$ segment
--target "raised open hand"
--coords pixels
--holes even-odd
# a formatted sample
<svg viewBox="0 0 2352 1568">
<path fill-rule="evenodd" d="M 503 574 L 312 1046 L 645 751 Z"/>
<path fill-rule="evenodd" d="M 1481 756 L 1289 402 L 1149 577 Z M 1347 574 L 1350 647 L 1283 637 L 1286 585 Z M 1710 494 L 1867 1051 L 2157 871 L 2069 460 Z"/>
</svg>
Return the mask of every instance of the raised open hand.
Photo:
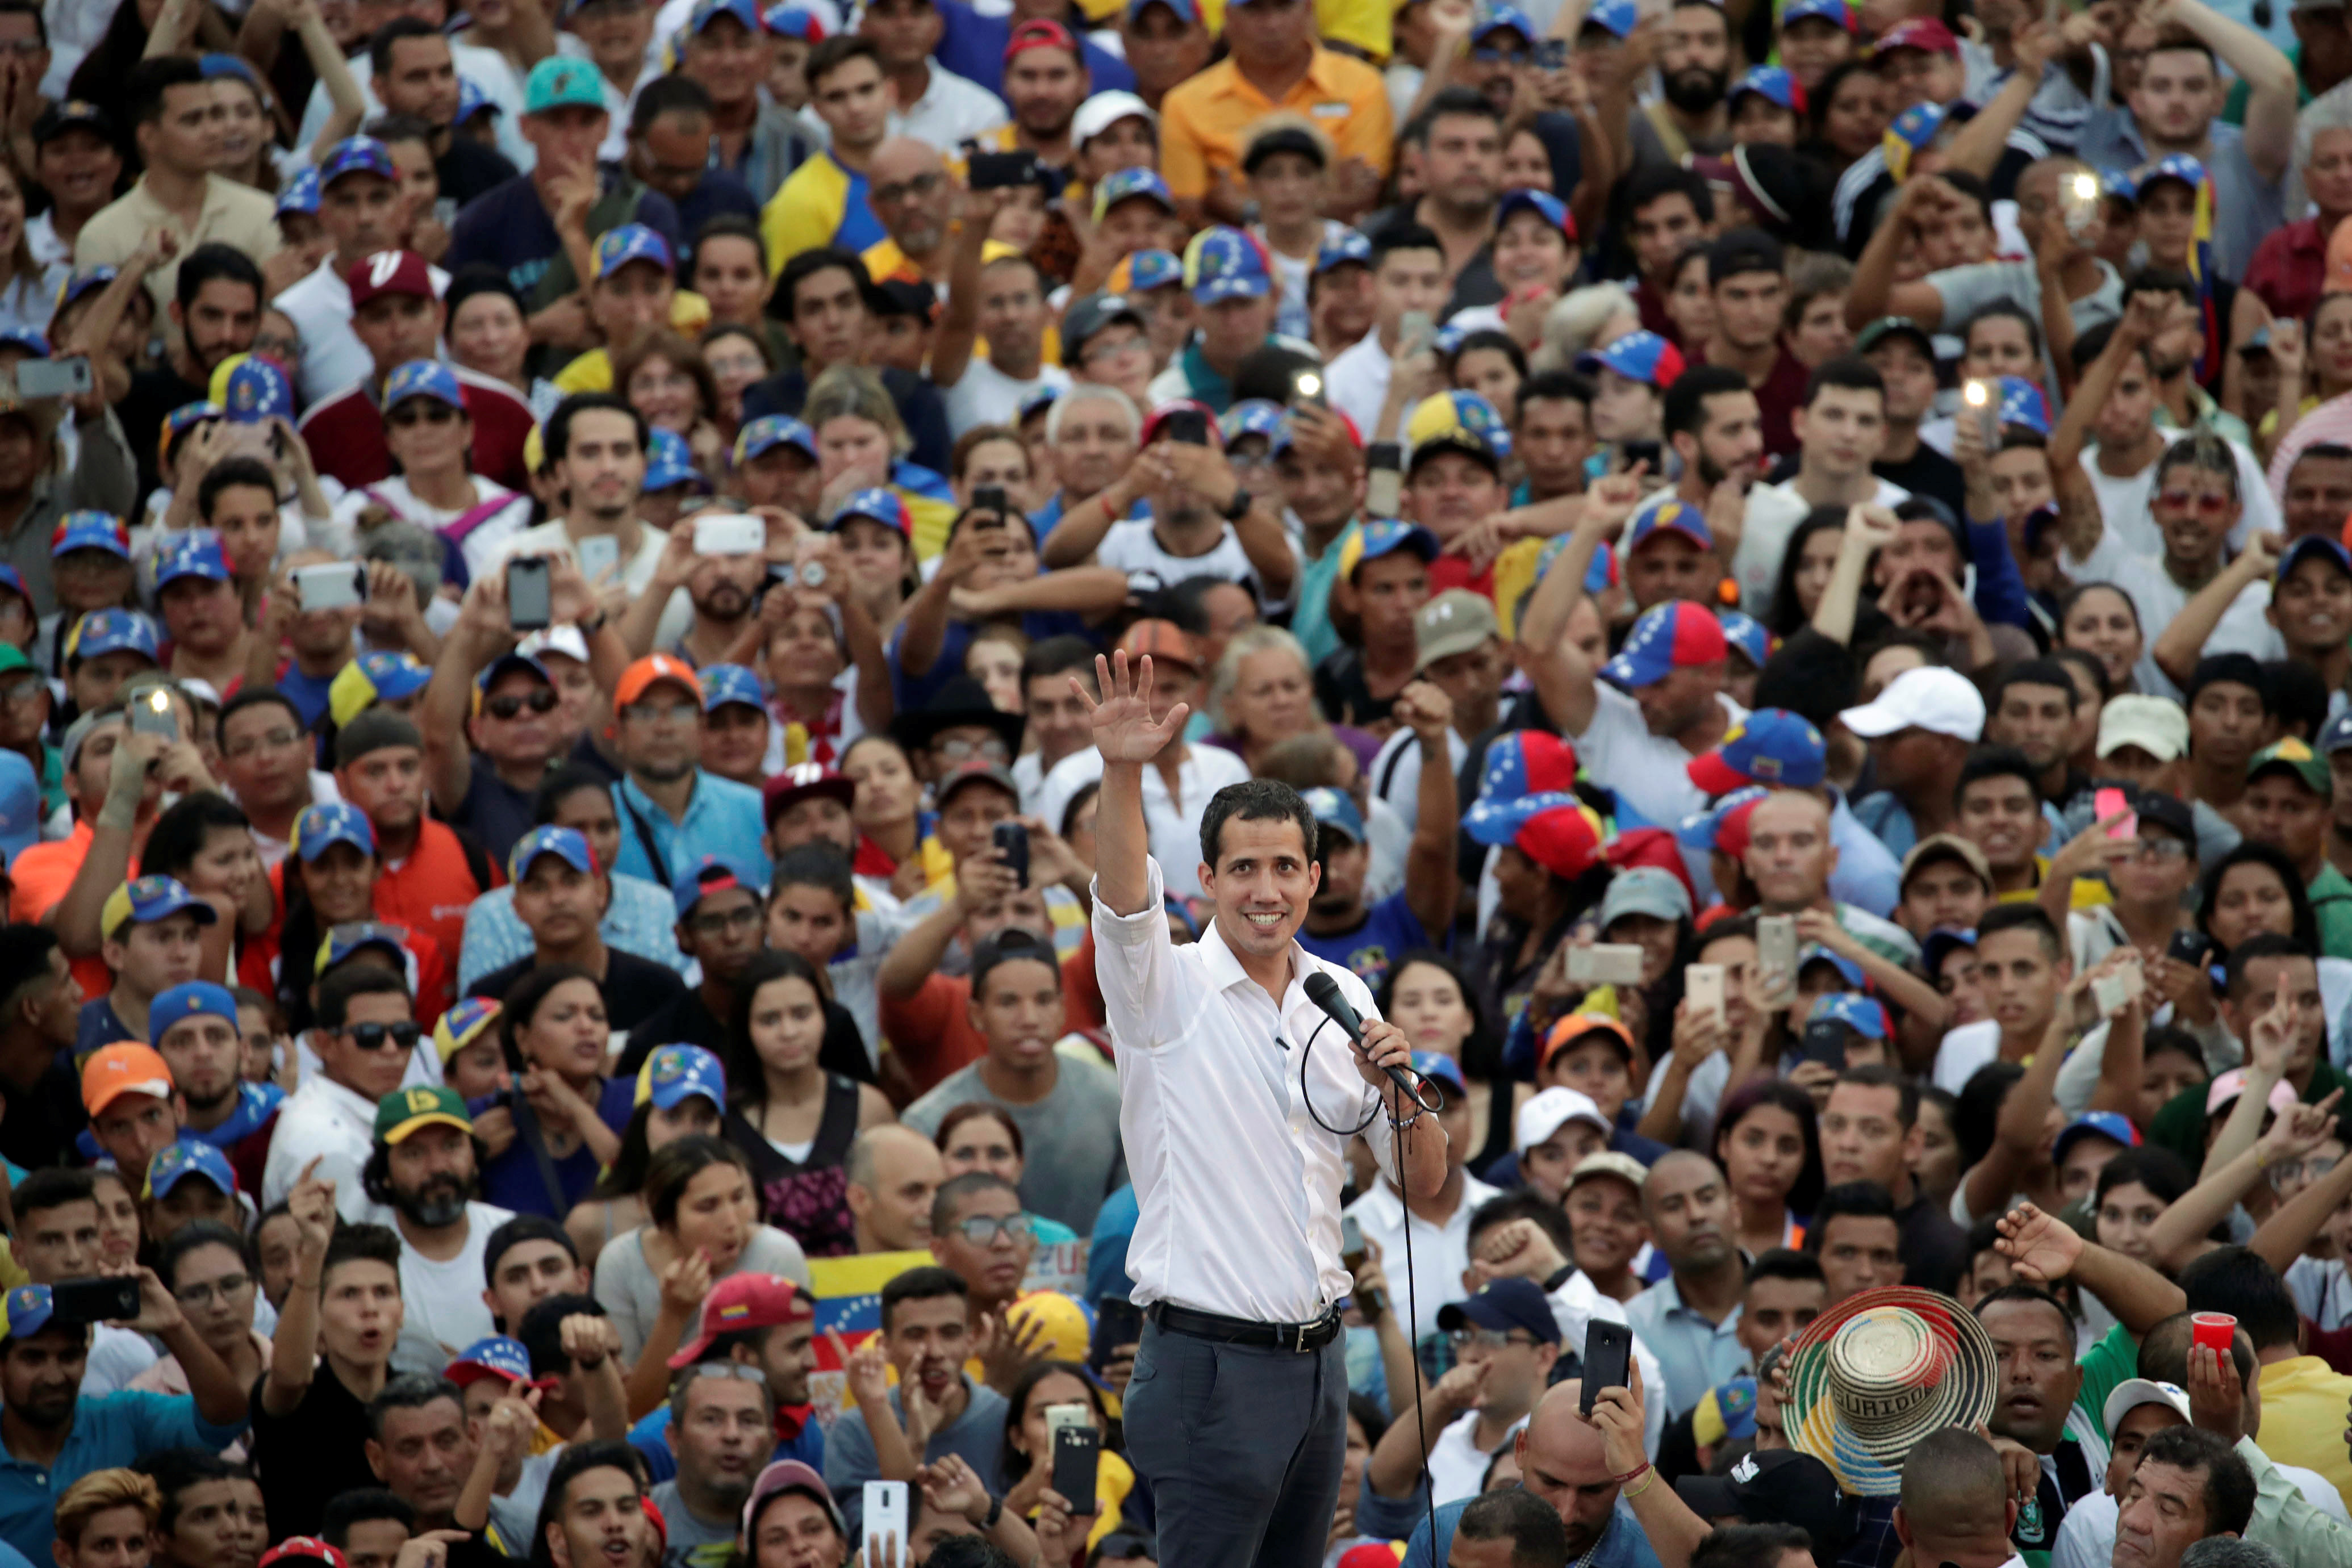
<svg viewBox="0 0 2352 1568">
<path fill-rule="evenodd" d="M 2082 1253 L 2083 1239 L 2071 1228 L 2030 1203 L 2018 1205 L 1997 1222 L 1997 1249 L 2011 1260 L 2014 1271 L 2033 1284 L 2047 1284 L 2069 1275 Z"/>
<path fill-rule="evenodd" d="M 1093 739 L 1106 763 L 1143 763 L 1154 758 L 1181 734 L 1190 707 L 1179 702 L 1155 721 L 1150 711 L 1153 675 L 1150 656 L 1142 656 L 1139 670 L 1130 678 L 1126 653 L 1120 650 L 1108 659 L 1097 655 L 1097 683 L 1106 698 L 1098 704 L 1074 676 L 1069 684 L 1089 708 Z"/>
</svg>

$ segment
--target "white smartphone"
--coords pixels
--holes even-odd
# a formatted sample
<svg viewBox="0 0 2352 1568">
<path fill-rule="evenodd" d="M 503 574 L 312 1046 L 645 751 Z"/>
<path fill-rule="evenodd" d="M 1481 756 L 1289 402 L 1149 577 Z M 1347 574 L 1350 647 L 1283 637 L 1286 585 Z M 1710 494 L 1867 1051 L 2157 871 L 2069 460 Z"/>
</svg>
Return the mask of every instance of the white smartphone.
<svg viewBox="0 0 2352 1568">
<path fill-rule="evenodd" d="M 1719 1020 L 1726 1017 L 1726 972 L 1723 965 L 1694 964 L 1685 967 L 1685 994 L 1694 1010 L 1712 1010 Z"/>
<path fill-rule="evenodd" d="M 2137 965 L 2127 965 L 2112 973 L 2095 977 L 2092 988 L 2095 1006 L 2099 1018 L 2111 1017 L 2125 1006 L 2145 993 L 2143 972 Z"/>
<path fill-rule="evenodd" d="M 298 568 L 293 574 L 300 610 L 313 612 L 357 606 L 364 601 L 365 568 L 344 563 Z"/>
<path fill-rule="evenodd" d="M 59 360 L 29 360 L 19 362 L 15 372 L 17 395 L 22 399 L 58 398 L 88 394 L 93 390 L 94 379 L 90 361 L 81 356 Z"/>
<path fill-rule="evenodd" d="M 1791 915 L 1760 915 L 1758 924 L 1759 967 L 1768 988 L 1764 999 L 1767 1006 L 1775 1008 L 1790 1006 L 1795 1002 L 1799 945 L 1795 919 Z"/>
<path fill-rule="evenodd" d="M 584 578 L 593 585 L 619 565 L 620 549 L 617 538 L 610 535 L 592 535 L 578 540 L 574 547 L 575 557 Z"/>
<path fill-rule="evenodd" d="M 694 518 L 695 551 L 701 555 L 740 555 L 760 553 L 766 546 L 766 526 L 761 518 L 748 514 L 706 514 Z"/>
<path fill-rule="evenodd" d="M 1596 944 L 1586 946 L 1571 946 L 1568 951 L 1568 978 L 1572 982 L 1592 985 L 1603 984 L 1637 986 L 1642 982 L 1644 959 L 1643 950 L 1636 945 Z"/>
<path fill-rule="evenodd" d="M 876 1480 L 864 1482 L 862 1519 L 863 1540 L 858 1561 L 860 1564 L 876 1563 L 884 1568 L 898 1568 L 905 1561 L 909 1514 L 908 1490 L 906 1482 Z M 877 1552 L 877 1543 L 887 1537 L 890 1550 L 887 1555 Z"/>
</svg>

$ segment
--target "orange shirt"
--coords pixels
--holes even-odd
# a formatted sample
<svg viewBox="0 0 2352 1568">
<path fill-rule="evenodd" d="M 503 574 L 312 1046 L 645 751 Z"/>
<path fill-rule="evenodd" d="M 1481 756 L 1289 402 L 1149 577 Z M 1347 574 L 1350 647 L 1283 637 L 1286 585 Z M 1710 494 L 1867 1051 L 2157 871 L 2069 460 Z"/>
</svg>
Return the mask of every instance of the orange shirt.
<svg viewBox="0 0 2352 1568">
<path fill-rule="evenodd" d="M 37 843 L 25 850 L 9 868 L 15 890 L 11 918 L 22 923 L 40 923 L 58 906 L 80 870 L 94 839 L 94 829 L 88 821 L 78 821 L 71 833 L 65 840 Z M 71 967 L 88 999 L 105 996 L 113 985 L 113 974 L 100 956 L 93 954 L 71 960 Z M 135 859 L 129 873 L 133 879 L 139 874 Z"/>
<path fill-rule="evenodd" d="M 918 1094 L 926 1092 L 950 1074 L 986 1055 L 986 1040 L 970 1023 L 971 982 L 968 977 L 946 977 L 934 972 L 913 997 L 902 999 L 881 997 L 879 1020 L 882 1031 L 916 1085 Z M 1081 947 L 1062 960 L 1067 1030 L 1101 1027 L 1101 1000 L 1093 972 L 1094 958 L 1090 931 Z"/>
<path fill-rule="evenodd" d="M 1390 170 L 1394 139 L 1393 113 L 1383 77 L 1368 64 L 1318 46 L 1305 75 L 1276 102 L 1269 99 L 1227 59 L 1183 82 L 1165 95 L 1161 110 L 1160 169 L 1171 193 L 1179 198 L 1200 199 L 1213 187 L 1213 171 L 1222 169 L 1240 183 L 1240 152 L 1254 123 L 1280 110 L 1305 116 L 1332 139 L 1339 159 L 1359 158 L 1382 177 Z"/>
<path fill-rule="evenodd" d="M 466 915 L 472 903 L 502 881 L 493 861 L 489 886 L 480 885 L 456 833 L 449 827 L 428 818 L 421 823 L 418 843 L 404 862 L 385 862 L 373 893 L 377 917 L 429 936 L 444 956 L 460 951 Z"/>
</svg>

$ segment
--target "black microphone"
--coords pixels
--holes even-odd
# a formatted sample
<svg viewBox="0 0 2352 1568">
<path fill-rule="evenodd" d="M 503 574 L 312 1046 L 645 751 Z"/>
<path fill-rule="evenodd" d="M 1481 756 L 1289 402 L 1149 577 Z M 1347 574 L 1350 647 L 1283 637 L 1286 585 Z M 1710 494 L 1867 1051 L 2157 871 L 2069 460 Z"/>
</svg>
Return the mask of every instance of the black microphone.
<svg viewBox="0 0 2352 1568">
<path fill-rule="evenodd" d="M 1306 977 L 1303 986 L 1307 997 L 1341 1028 L 1350 1040 L 1360 1046 L 1363 1040 L 1363 1026 L 1360 1017 L 1329 974 L 1319 969 Z M 1424 1104 L 1419 1091 L 1402 1068 L 1388 1064 L 1381 1069 L 1403 1093 L 1419 1104 Z"/>
</svg>

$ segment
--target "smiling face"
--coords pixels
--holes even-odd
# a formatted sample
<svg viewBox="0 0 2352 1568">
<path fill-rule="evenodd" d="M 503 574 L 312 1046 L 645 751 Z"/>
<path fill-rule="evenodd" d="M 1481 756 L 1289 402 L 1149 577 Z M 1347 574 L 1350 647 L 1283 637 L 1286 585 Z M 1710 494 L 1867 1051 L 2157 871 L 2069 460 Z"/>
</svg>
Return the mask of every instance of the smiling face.
<svg viewBox="0 0 2352 1568">
<path fill-rule="evenodd" d="M 1217 865 L 1200 867 L 1200 881 L 1216 906 L 1215 918 L 1223 940 L 1239 956 L 1271 959 L 1286 952 L 1306 917 L 1307 906 L 1320 883 L 1320 871 L 1307 852 L 1303 831 L 1294 818 L 1250 819 L 1236 816 L 1226 820 L 1220 830 Z"/>
</svg>

